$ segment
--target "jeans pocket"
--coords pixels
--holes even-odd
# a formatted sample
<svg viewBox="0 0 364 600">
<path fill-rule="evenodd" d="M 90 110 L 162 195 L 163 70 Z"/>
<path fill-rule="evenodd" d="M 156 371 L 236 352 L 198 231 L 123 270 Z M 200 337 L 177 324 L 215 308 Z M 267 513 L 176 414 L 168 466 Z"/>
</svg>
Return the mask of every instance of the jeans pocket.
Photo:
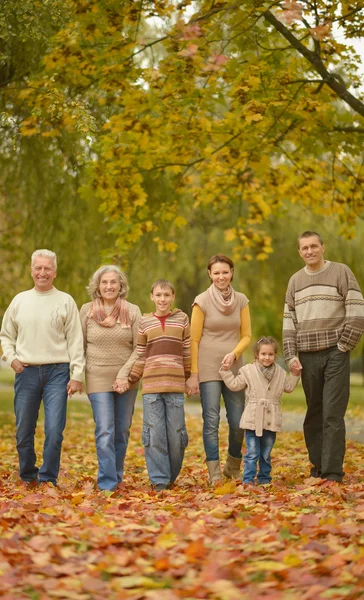
<svg viewBox="0 0 364 600">
<path fill-rule="evenodd" d="M 143 401 L 144 401 L 148 404 L 152 404 L 157 401 L 158 397 L 158 394 L 152 394 L 148 395 L 144 394 L 143 397 Z"/>
<path fill-rule="evenodd" d="M 52 366 L 58 371 L 65 372 L 69 371 L 70 367 L 70 363 L 54 363 Z"/>
<path fill-rule="evenodd" d="M 149 425 L 144 423 L 143 425 L 142 438 L 142 445 L 146 447 L 150 445 L 150 427 Z"/>
<path fill-rule="evenodd" d="M 182 394 L 176 394 L 174 395 L 173 396 L 173 403 L 175 407 L 181 407 L 184 405 L 185 401 L 184 395 Z"/>
<path fill-rule="evenodd" d="M 188 445 L 189 439 L 188 440 L 188 435 L 187 430 L 185 425 L 180 431 L 181 435 L 181 446 L 184 450 Z"/>
</svg>

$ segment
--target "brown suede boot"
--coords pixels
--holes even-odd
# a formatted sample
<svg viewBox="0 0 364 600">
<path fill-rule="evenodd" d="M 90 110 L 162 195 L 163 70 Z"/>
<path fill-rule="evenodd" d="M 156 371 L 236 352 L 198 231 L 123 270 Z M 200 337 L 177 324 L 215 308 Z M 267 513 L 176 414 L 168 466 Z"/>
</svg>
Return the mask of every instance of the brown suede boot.
<svg viewBox="0 0 364 600">
<path fill-rule="evenodd" d="M 242 459 L 240 458 L 235 458 L 231 456 L 228 454 L 226 462 L 223 470 L 223 474 L 228 478 L 239 479 L 241 478 L 241 474 L 240 470 Z"/>
<path fill-rule="evenodd" d="M 209 482 L 211 485 L 217 482 L 222 479 L 220 464 L 220 460 L 216 460 L 214 461 L 210 461 L 206 462 L 208 470 L 209 476 Z"/>
</svg>

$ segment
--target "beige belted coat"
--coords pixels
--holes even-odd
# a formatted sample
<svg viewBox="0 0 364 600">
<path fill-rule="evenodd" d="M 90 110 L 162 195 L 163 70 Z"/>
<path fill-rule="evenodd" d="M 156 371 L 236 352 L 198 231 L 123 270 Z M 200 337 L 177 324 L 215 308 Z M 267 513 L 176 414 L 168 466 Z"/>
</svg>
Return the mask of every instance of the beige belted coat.
<svg viewBox="0 0 364 600">
<path fill-rule="evenodd" d="M 245 409 L 241 418 L 240 424 L 240 428 L 254 430 L 257 436 L 261 437 L 264 429 L 276 432 L 282 431 L 282 413 L 280 407 L 280 398 L 284 392 L 292 392 L 299 381 L 299 377 L 287 372 L 276 363 L 276 367 L 274 375 L 271 381 L 267 380 L 260 370 L 256 360 L 254 363 L 246 365 L 240 368 L 236 377 L 229 371 L 219 370 L 220 374 L 224 382 L 230 390 L 236 391 L 246 389 Z"/>
</svg>

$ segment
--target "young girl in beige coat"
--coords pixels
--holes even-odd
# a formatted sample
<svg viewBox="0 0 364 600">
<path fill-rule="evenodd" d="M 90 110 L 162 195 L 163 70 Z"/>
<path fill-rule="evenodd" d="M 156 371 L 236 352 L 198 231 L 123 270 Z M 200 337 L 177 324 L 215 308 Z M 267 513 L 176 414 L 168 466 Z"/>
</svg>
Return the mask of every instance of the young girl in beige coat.
<svg viewBox="0 0 364 600">
<path fill-rule="evenodd" d="M 292 392 L 297 384 L 299 377 L 287 372 L 275 362 L 278 348 L 277 342 L 271 337 L 261 337 L 253 347 L 255 359 L 254 363 L 243 366 L 235 378 L 232 372 L 221 367 L 220 372 L 222 378 L 228 388 L 234 391 L 246 389 L 246 400 L 245 409 L 240 422 L 240 427 L 246 430 L 246 453 L 244 457 L 244 466 L 243 483 L 254 484 L 259 461 L 259 470 L 257 478 L 259 484 L 267 484 L 271 482 L 271 451 L 275 442 L 277 432 L 282 431 L 282 415 L 280 407 L 280 398 L 284 392 Z"/>
</svg>

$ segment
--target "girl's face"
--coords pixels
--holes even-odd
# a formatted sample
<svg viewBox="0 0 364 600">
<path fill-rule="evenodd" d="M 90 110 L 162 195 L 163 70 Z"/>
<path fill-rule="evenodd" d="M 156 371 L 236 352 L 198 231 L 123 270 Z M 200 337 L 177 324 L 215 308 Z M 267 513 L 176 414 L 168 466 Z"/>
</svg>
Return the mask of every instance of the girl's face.
<svg viewBox="0 0 364 600">
<path fill-rule="evenodd" d="M 269 367 L 270 366 L 274 363 L 276 354 L 275 351 L 274 347 L 270 344 L 262 344 L 259 349 L 258 352 L 257 356 L 256 356 L 260 364 L 261 364 L 265 367 Z"/>
</svg>

